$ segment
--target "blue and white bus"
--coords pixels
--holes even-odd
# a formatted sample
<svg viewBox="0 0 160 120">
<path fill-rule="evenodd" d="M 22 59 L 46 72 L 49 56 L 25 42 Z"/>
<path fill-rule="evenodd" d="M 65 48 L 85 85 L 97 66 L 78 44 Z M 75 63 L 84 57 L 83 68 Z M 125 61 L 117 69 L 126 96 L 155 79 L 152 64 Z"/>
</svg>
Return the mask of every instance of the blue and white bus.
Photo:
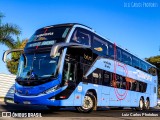
<svg viewBox="0 0 160 120">
<path fill-rule="evenodd" d="M 97 109 L 97 107 L 101 107 L 105 106 L 110 107 L 121 107 L 119 108 L 128 107 L 135 108 L 138 110 L 148 109 L 157 105 L 157 82 L 158 84 L 156 67 L 132 54 L 129 52 L 97 34 L 94 30 L 84 25 L 75 23 L 69 23 L 67 24 L 61 24 L 45 27 L 37 30 L 29 40 L 24 49 L 15 49 L 4 52 L 3 60 L 7 61 L 6 55 L 12 52 L 22 51 L 21 54 L 15 86 L 14 102 L 17 103 L 26 104 L 45 105 L 54 110 L 56 110 L 62 107 L 73 106 L 80 112 L 90 112 Z"/>
</svg>

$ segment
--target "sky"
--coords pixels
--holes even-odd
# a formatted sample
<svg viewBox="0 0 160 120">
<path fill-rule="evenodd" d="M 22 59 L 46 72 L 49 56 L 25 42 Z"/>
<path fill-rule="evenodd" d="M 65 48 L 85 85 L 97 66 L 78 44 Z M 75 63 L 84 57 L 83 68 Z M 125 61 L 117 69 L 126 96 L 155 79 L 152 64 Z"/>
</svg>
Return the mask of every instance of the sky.
<svg viewBox="0 0 160 120">
<path fill-rule="evenodd" d="M 18 25 L 22 32 L 20 36 L 21 41 L 26 38 L 30 38 L 33 33 L 39 28 L 51 25 L 63 23 L 80 23 L 88 26 L 94 29 L 97 33 L 113 42 L 122 47 L 129 50 L 132 53 L 143 59 L 153 56 L 160 55 L 160 1 L 158 0 L 0 0 L 0 12 L 6 16 L 2 19 L 2 23 L 10 23 Z M 5 63 L 0 59 L 0 73 L 10 74 L 7 69 Z M 9 49 L 5 46 L 0 43 L 0 57 L 2 57 L 4 51 Z M 12 36 L 15 38 L 17 36 Z"/>
</svg>

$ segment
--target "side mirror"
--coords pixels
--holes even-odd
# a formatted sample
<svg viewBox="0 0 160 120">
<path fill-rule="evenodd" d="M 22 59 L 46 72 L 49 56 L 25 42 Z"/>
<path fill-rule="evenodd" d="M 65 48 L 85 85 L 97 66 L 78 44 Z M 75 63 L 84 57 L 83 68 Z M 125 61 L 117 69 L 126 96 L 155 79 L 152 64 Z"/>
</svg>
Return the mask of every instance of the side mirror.
<svg viewBox="0 0 160 120">
<path fill-rule="evenodd" d="M 59 51 L 61 49 L 63 49 L 67 47 L 81 48 L 90 48 L 90 46 L 88 45 L 79 44 L 75 43 L 58 43 L 54 45 L 53 45 L 51 49 L 50 56 L 52 58 L 53 58 L 59 55 L 60 54 Z"/>
<path fill-rule="evenodd" d="M 12 52 L 16 52 L 25 51 L 22 49 L 11 49 L 13 50 L 8 50 L 4 52 L 2 60 L 3 60 L 5 63 L 7 59 L 7 55 Z"/>
</svg>

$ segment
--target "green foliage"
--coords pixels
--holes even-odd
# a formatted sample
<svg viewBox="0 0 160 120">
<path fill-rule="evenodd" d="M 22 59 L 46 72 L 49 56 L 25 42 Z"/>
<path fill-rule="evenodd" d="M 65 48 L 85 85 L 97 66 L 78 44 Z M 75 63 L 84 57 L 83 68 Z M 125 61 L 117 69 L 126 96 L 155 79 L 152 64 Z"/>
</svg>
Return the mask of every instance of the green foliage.
<svg viewBox="0 0 160 120">
<path fill-rule="evenodd" d="M 12 38 L 15 34 L 16 36 L 20 34 L 21 32 L 18 26 L 16 25 L 7 23 L 3 24 L 2 25 L 2 21 L 1 23 L 2 19 L 4 16 L 1 12 L 0 15 L 0 44 L 3 44 L 9 47 L 9 48 L 13 48 L 15 43 L 14 39 Z"/>
<path fill-rule="evenodd" d="M 19 52 L 12 52 L 11 55 L 11 59 L 9 60 L 7 60 L 7 67 L 10 73 L 11 72 L 12 74 L 16 74 L 18 69 L 19 60 L 21 53 Z M 28 40 L 29 39 L 27 39 L 20 41 L 18 37 L 17 39 L 17 42 L 15 43 L 13 48 L 16 49 L 20 48 L 24 48 Z"/>
<path fill-rule="evenodd" d="M 158 85 L 159 83 L 158 87 L 158 91 L 159 95 L 158 93 L 160 99 L 160 55 L 157 56 L 151 57 L 150 58 L 146 58 L 146 60 L 157 67 L 158 79 Z"/>
</svg>

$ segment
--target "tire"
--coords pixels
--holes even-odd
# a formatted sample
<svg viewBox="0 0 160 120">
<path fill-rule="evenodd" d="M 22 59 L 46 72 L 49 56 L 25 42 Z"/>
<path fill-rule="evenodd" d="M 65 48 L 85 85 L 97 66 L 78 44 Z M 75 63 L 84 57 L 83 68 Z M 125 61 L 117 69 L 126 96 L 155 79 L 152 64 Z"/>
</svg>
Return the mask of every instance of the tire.
<svg viewBox="0 0 160 120">
<path fill-rule="evenodd" d="M 76 110 L 80 112 L 87 113 L 92 112 L 95 106 L 95 100 L 96 102 L 95 97 L 95 96 L 91 94 L 86 94 L 84 98 L 83 105 L 81 106 L 76 107 Z"/>
<path fill-rule="evenodd" d="M 145 105 L 145 110 L 149 110 L 150 108 L 150 103 L 149 99 L 147 99 Z"/>
<path fill-rule="evenodd" d="M 55 111 L 59 111 L 60 109 L 60 107 L 58 106 L 47 106 L 50 110 Z"/>
<path fill-rule="evenodd" d="M 135 109 L 138 111 L 140 111 L 144 110 L 145 107 L 144 100 L 141 98 L 139 102 L 139 106 Z"/>
</svg>

